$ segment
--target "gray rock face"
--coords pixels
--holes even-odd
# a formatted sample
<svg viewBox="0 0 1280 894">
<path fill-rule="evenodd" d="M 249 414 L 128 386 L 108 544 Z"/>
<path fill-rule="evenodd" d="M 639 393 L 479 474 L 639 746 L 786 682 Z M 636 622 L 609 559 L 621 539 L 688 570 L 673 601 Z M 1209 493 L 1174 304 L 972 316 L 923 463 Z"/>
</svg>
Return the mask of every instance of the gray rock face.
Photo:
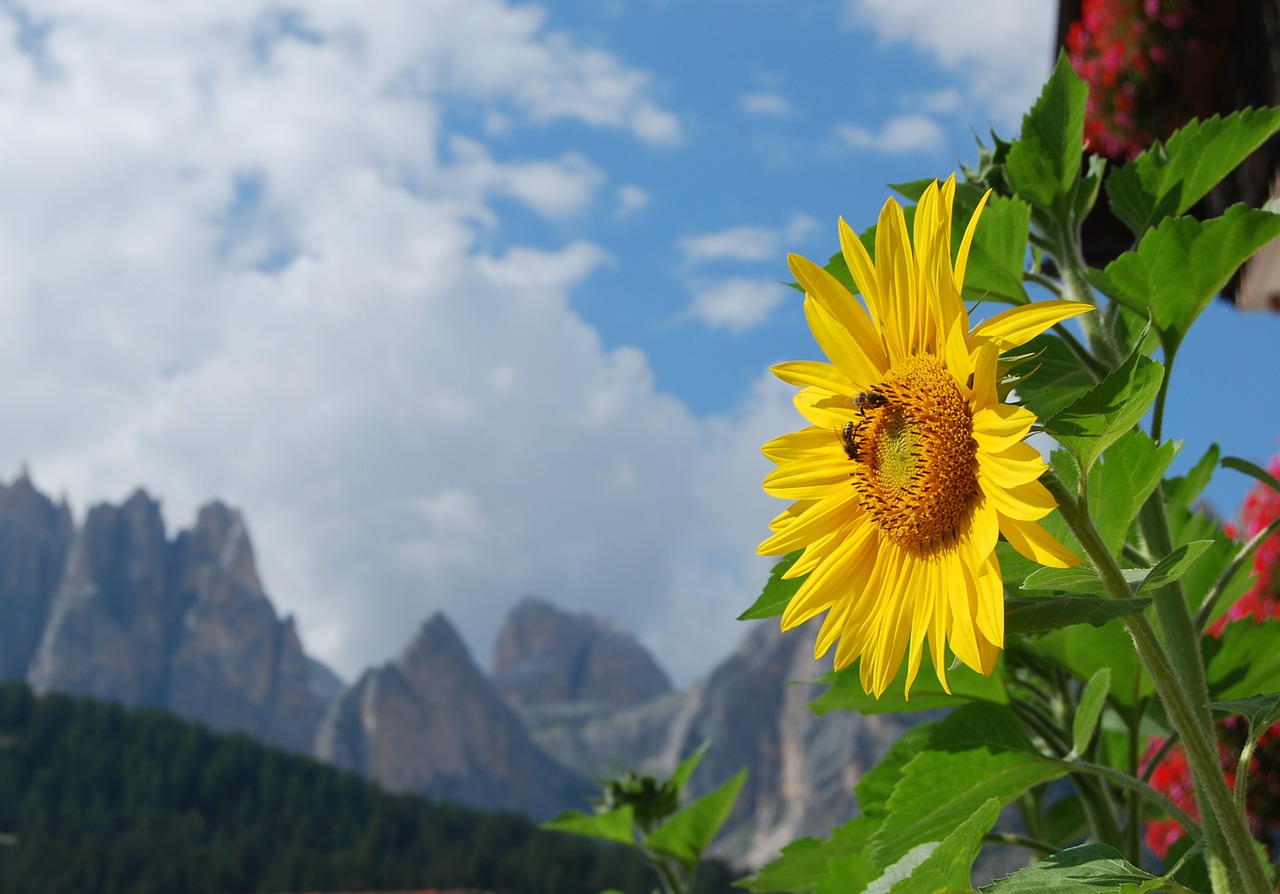
<svg viewBox="0 0 1280 894">
<path fill-rule="evenodd" d="M 635 638 L 608 620 L 591 614 L 569 614 L 543 600 L 529 597 L 512 609 L 498 636 L 494 651 L 492 683 L 508 701 L 520 705 L 589 703 L 615 707 L 640 703 L 671 691 L 670 680 L 651 655 Z"/>
<path fill-rule="evenodd" d="M 543 748 L 559 760 L 593 777 L 611 776 L 629 767 L 665 774 L 707 740 L 712 745 L 690 782 L 689 795 L 696 796 L 711 790 L 746 766 L 749 775 L 724 833 L 712 850 L 740 866 L 758 866 L 775 856 L 783 845 L 801 835 L 822 836 L 857 812 L 852 786 L 912 721 L 893 715 L 863 717 L 843 712 L 817 717 L 807 707 L 822 687 L 793 683 L 820 678 L 829 665 L 811 659 L 816 626 L 782 634 L 773 620 L 753 625 L 735 652 L 692 688 L 622 710 L 588 712 L 544 707 L 521 710 Z"/>
<path fill-rule="evenodd" d="M 570 806 L 583 808 L 596 787 L 547 757 L 530 738 L 516 713 L 503 702 L 474 663 L 453 627 L 438 613 L 423 625 L 409 646 L 391 663 L 368 671 L 331 706 L 317 735 L 316 757 L 362 773 L 394 791 L 412 792 L 483 808 L 517 810 L 542 819 Z"/>
<path fill-rule="evenodd" d="M 9 486 L 0 484 L 0 680 L 23 680 L 39 645 L 62 573 L 73 532 L 71 514 L 65 503 L 56 505 L 36 489 L 25 472 Z"/>
<path fill-rule="evenodd" d="M 168 542 L 158 503 L 139 490 L 120 507 L 103 504 L 92 508 L 83 527 L 73 538 L 40 641 L 25 677 L 38 692 L 57 691 L 134 704 L 162 707 L 222 731 L 243 731 L 290 750 L 310 751 L 314 733 L 328 701 L 315 689 L 316 674 L 298 639 L 292 619 L 279 620 L 261 586 L 248 533 L 239 514 L 217 502 L 201 508 L 195 527 Z"/>
</svg>

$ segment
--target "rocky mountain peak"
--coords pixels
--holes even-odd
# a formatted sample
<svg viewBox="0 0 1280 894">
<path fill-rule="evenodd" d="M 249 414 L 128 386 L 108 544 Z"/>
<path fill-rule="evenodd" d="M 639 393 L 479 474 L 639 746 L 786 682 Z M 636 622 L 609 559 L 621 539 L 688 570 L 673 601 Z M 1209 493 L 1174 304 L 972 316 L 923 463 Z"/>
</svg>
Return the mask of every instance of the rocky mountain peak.
<svg viewBox="0 0 1280 894">
<path fill-rule="evenodd" d="M 435 614 L 421 628 L 395 661 L 368 671 L 331 706 L 317 734 L 316 755 L 323 760 L 364 773 L 391 790 L 412 792 L 487 808 L 515 809 L 537 817 L 549 817 L 571 803 L 582 805 L 595 788 L 546 756 L 532 741 L 517 714 L 504 703 L 475 664 L 458 634 L 443 615 Z"/>
<path fill-rule="evenodd" d="M 39 645 L 66 559 L 73 532 L 71 513 L 65 503 L 56 505 L 35 487 L 25 466 L 23 472 L 10 486 L 0 485 L 0 679 L 23 679 Z"/>
<path fill-rule="evenodd" d="M 499 692 L 515 705 L 600 703 L 616 707 L 640 703 L 671 691 L 670 680 L 648 651 L 633 636 L 603 617 L 586 613 L 571 614 L 542 599 L 527 596 L 509 614 L 495 643 L 492 680 Z"/>
</svg>

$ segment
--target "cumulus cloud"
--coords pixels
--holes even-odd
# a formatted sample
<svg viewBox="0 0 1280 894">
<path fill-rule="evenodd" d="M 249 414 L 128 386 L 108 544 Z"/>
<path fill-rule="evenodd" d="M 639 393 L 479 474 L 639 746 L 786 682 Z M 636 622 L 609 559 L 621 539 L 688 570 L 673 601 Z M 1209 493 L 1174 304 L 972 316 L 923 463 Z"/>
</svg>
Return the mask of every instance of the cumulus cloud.
<svg viewBox="0 0 1280 894">
<path fill-rule="evenodd" d="M 746 262 L 775 261 L 779 259 L 786 246 L 802 239 L 815 229 L 816 221 L 806 215 L 796 214 L 782 227 L 754 226 L 740 226 L 709 233 L 686 236 L 679 239 L 679 247 L 685 263 L 690 266 L 724 260 Z"/>
<path fill-rule="evenodd" d="M 690 309 L 690 314 L 711 328 L 722 329 L 735 334 L 747 331 L 764 323 L 786 294 L 788 287 L 778 282 L 735 277 L 703 286 L 696 291 Z"/>
<path fill-rule="evenodd" d="M 848 146 L 883 153 L 934 153 L 947 145 L 946 133 L 939 123 L 933 119 L 922 115 L 908 115 L 892 118 L 877 131 L 850 124 L 843 124 L 836 127 L 837 137 Z"/>
<path fill-rule="evenodd" d="M 0 373 L 11 386 L 0 393 L 0 468 L 29 460 L 40 485 L 69 495 L 78 509 L 144 485 L 163 499 L 170 527 L 189 524 L 199 503 L 216 495 L 244 509 L 257 545 L 264 580 L 277 606 L 297 614 L 307 646 L 348 676 L 393 654 L 426 613 L 441 608 L 459 624 L 482 660 L 506 609 L 526 591 L 612 615 L 644 636 L 678 677 L 705 669 L 709 649 L 738 635 L 732 621 L 763 564 L 746 549 L 773 508 L 762 492 L 741 485 L 764 475 L 759 424 L 790 408 L 784 394 L 763 384 L 735 414 L 707 422 L 656 388 L 646 357 L 634 348 L 607 348 L 569 303 L 609 255 L 592 241 L 523 245 L 485 238 L 502 224 L 493 202 L 514 200 L 548 221 L 583 212 L 609 182 L 594 160 L 571 151 L 514 159 L 446 126 L 448 103 L 473 103 L 479 120 L 514 128 L 568 119 L 661 146 L 681 140 L 679 120 L 656 101 L 652 77 L 550 28 L 542 10 L 490 0 L 352 4 L 321 0 L 294 14 L 264 0 L 227 7 L 68 0 L 47 13 L 17 51 L 0 55 L 0 123 L 6 135 L 0 178 Z M 642 207 L 643 191 L 620 187 L 619 206 Z"/>
<path fill-rule="evenodd" d="M 1016 126 L 1022 113 L 1031 105 L 1052 65 L 1057 4 L 1048 0 L 994 0 L 983 4 L 980 13 L 973 5 L 940 0 L 844 0 L 843 19 L 845 26 L 871 29 L 887 42 L 907 44 L 934 57 L 940 65 L 965 77 L 969 92 L 983 102 L 1003 126 Z"/>
<path fill-rule="evenodd" d="M 625 218 L 648 207 L 650 200 L 648 192 L 635 184 L 625 184 L 618 187 L 616 191 L 616 202 L 615 217 L 619 219 Z"/>
</svg>

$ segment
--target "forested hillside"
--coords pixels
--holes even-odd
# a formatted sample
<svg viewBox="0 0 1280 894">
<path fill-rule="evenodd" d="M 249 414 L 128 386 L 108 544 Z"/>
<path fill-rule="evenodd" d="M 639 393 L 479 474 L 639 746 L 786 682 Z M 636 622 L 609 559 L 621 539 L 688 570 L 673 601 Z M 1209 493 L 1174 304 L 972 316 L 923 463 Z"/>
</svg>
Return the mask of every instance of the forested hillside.
<svg viewBox="0 0 1280 894">
<path fill-rule="evenodd" d="M 316 761 L 268 748 L 242 735 L 222 736 L 154 709 L 133 709 L 63 696 L 34 697 L 24 685 L 0 686 L 0 832 L 18 837 L 16 843 L 0 848 L 0 891 L 197 894 L 201 892 L 322 891 L 465 887 L 515 894 L 591 894 L 610 887 L 641 894 L 655 885 L 647 870 L 622 851 L 539 829 L 516 814 L 487 814 L 409 796 L 390 795 L 352 773 L 339 772 Z M 729 871 L 717 863 L 703 868 L 699 894 L 729 891 Z"/>
</svg>

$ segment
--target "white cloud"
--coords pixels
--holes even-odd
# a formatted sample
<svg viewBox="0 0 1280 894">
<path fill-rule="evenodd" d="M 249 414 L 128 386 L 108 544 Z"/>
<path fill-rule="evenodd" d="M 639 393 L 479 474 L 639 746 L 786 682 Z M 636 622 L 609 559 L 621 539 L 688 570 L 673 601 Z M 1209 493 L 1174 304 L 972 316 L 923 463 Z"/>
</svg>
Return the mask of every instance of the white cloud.
<svg viewBox="0 0 1280 894">
<path fill-rule="evenodd" d="M 884 153 L 931 153 L 939 151 L 947 145 L 947 137 L 945 131 L 934 119 L 920 115 L 908 115 L 891 118 L 880 130 L 875 131 L 849 124 L 841 124 L 836 127 L 836 136 L 850 147 Z"/>
<path fill-rule="evenodd" d="M 739 100 L 740 108 L 748 114 L 759 116 L 776 117 L 787 117 L 792 110 L 789 100 L 781 94 L 775 91 L 758 91 L 742 95 Z"/>
<path fill-rule="evenodd" d="M 788 287 L 778 282 L 736 277 L 706 285 L 696 290 L 689 312 L 695 318 L 712 328 L 723 329 L 735 334 L 747 331 L 763 323 L 786 295 Z"/>
<path fill-rule="evenodd" d="M 816 221 L 807 215 L 797 214 L 783 227 L 741 226 L 710 233 L 681 237 L 679 247 L 686 265 L 692 266 L 722 260 L 745 262 L 756 262 L 782 259 L 787 247 L 806 237 L 816 226 Z"/>
<path fill-rule="evenodd" d="M 441 608 L 459 624 L 482 660 L 506 609 L 525 591 L 610 614 L 642 633 L 678 677 L 699 671 L 737 632 L 731 619 L 749 600 L 763 563 L 749 550 L 775 508 L 752 483 L 765 473 L 755 420 L 789 406 L 779 392 L 764 390 L 737 416 L 707 423 L 656 389 L 645 356 L 631 348 L 608 349 L 568 300 L 609 256 L 590 241 L 489 251 L 487 234 L 502 227 L 491 202 L 511 198 L 552 220 L 581 212 L 608 182 L 593 160 L 571 152 L 515 160 L 446 128 L 446 103 L 460 97 L 506 129 L 568 117 L 662 145 L 680 139 L 679 121 L 655 103 L 651 77 L 548 28 L 539 9 L 485 0 L 352 4 L 321 0 L 292 15 L 266 1 L 202 5 L 67 1 L 52 9 L 40 52 L 0 54 L 0 124 L 6 134 L 0 177 L 0 377 L 0 469 L 29 460 L 40 485 L 69 495 L 77 510 L 144 485 L 163 499 L 170 528 L 188 525 L 199 503 L 218 495 L 244 510 L 258 549 L 263 578 L 276 605 L 297 614 L 307 646 L 349 675 L 394 653 L 424 615 Z M 642 190 L 620 187 L 621 205 L 642 206 Z"/>
<path fill-rule="evenodd" d="M 616 203 L 615 217 L 619 219 L 625 218 L 646 208 L 650 203 L 650 197 L 647 191 L 633 184 L 625 184 L 618 187 L 616 194 Z"/>
<path fill-rule="evenodd" d="M 845 26 L 871 29 L 887 42 L 905 43 L 933 56 L 942 66 L 963 75 L 968 82 L 968 91 L 982 101 L 1005 128 L 1019 124 L 1021 114 L 1030 106 L 1052 66 L 1057 4 L 1051 0 L 989 0 L 978 9 L 975 5 L 942 0 L 844 0 L 843 17 Z"/>
</svg>

